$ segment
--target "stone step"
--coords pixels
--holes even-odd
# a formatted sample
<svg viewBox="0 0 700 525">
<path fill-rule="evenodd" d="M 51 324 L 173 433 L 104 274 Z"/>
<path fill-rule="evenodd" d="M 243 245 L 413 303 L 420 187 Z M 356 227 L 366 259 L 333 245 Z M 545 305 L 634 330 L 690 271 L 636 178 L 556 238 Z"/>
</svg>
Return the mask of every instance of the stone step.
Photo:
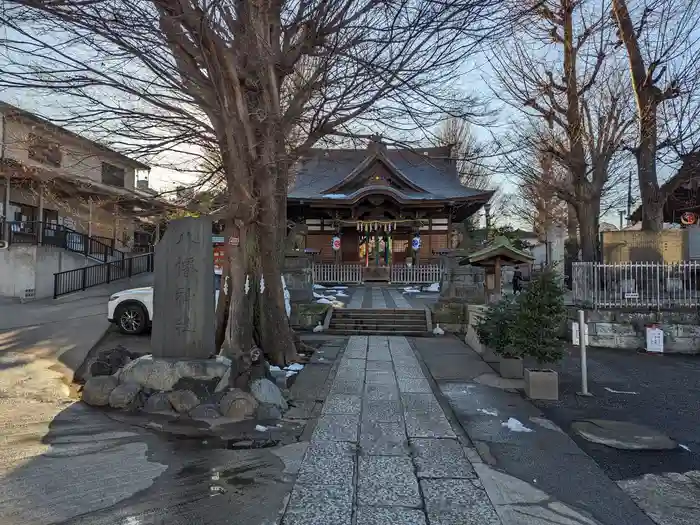
<svg viewBox="0 0 700 525">
<path fill-rule="evenodd" d="M 390 309 L 380 310 L 357 310 L 335 309 L 333 313 L 333 317 L 340 318 L 371 318 L 375 317 L 380 318 L 392 317 L 403 318 L 425 318 L 425 314 L 424 310 L 417 310 L 413 309 L 399 310 Z"/>
<path fill-rule="evenodd" d="M 404 330 L 369 330 L 365 329 L 361 330 L 346 330 L 344 329 L 340 330 L 330 329 L 323 332 L 324 334 L 335 335 L 392 335 L 396 336 L 399 335 L 415 337 L 422 337 L 431 336 L 432 334 L 426 331 Z"/>
<path fill-rule="evenodd" d="M 425 322 L 408 325 L 401 325 L 393 323 L 387 323 L 382 321 L 378 322 L 376 321 L 373 323 L 358 324 L 348 323 L 331 323 L 329 328 L 333 329 L 354 330 L 376 330 L 395 331 L 399 330 L 422 331 L 427 329 Z"/>
<path fill-rule="evenodd" d="M 381 324 L 385 325 L 408 326 L 426 326 L 425 316 L 419 319 L 409 319 L 397 317 L 398 318 L 366 318 L 362 319 L 358 318 L 332 318 L 331 321 L 330 326 L 359 326 Z"/>
</svg>

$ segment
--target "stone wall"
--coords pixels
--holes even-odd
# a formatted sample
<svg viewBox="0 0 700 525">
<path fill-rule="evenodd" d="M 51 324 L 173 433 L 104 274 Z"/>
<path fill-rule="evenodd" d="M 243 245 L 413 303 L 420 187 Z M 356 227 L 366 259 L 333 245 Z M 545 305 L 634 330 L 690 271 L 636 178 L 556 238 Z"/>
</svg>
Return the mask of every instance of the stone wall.
<svg viewBox="0 0 700 525">
<path fill-rule="evenodd" d="M 697 311 L 661 311 L 657 312 L 626 310 L 587 310 L 586 315 L 589 333 L 589 346 L 633 350 L 646 347 L 646 337 L 645 326 L 649 324 L 658 324 L 664 330 L 664 353 L 671 353 L 695 354 L 700 353 L 700 316 Z M 571 323 L 578 318 L 577 310 L 572 307 L 569 311 L 569 322 L 567 338 L 571 339 Z"/>
<path fill-rule="evenodd" d="M 326 304 L 308 303 L 292 303 L 291 308 L 290 324 L 293 328 L 303 330 L 311 330 L 319 324 L 319 321 L 323 326 L 326 315 L 331 306 Z"/>
<path fill-rule="evenodd" d="M 61 249 L 49 246 L 23 245 L 11 245 L 8 249 L 0 250 L 0 297 L 14 297 L 22 299 L 37 299 L 53 297 L 54 287 L 54 274 L 58 272 L 73 270 L 84 266 L 88 262 L 84 256 Z"/>
<path fill-rule="evenodd" d="M 486 348 L 481 343 L 476 332 L 475 327 L 486 314 L 488 307 L 481 305 L 467 305 L 467 325 L 466 330 L 465 343 L 475 350 L 477 353 L 482 354 L 486 352 Z"/>
</svg>

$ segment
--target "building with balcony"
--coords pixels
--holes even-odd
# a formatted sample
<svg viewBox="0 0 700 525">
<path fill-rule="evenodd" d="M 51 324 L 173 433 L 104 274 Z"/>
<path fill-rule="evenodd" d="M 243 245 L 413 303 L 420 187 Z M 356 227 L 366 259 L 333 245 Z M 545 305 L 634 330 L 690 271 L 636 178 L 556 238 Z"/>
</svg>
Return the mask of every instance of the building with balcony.
<svg viewBox="0 0 700 525">
<path fill-rule="evenodd" d="M 150 170 L 149 166 L 10 104 L 0 102 L 0 239 L 11 246 L 0 252 L 0 296 L 33 297 L 48 296 L 48 274 L 83 265 L 123 258 L 135 252 L 148 251 L 153 241 L 149 233 L 159 217 L 174 207 L 147 189 L 140 189 L 136 183 Z M 25 274 L 35 276 L 17 280 L 12 277 Z M 41 287 L 35 284 L 41 272 Z M 50 263 L 38 264 L 48 258 Z"/>
</svg>

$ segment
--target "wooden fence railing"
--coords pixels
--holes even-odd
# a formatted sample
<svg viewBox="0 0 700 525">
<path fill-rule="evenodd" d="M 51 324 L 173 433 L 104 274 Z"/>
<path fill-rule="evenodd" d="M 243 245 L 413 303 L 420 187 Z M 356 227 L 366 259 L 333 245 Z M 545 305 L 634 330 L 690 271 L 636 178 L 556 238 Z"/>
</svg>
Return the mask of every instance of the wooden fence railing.
<svg viewBox="0 0 700 525">
<path fill-rule="evenodd" d="M 362 282 L 363 268 L 363 264 L 339 264 L 317 263 L 313 265 L 313 274 L 315 283 L 337 283 L 356 284 Z"/>
<path fill-rule="evenodd" d="M 327 263 L 314 263 L 313 268 L 314 283 L 339 283 L 354 284 L 363 282 L 364 264 L 343 263 L 339 264 Z M 440 264 L 427 264 L 418 266 L 396 265 L 389 266 L 389 274 L 390 282 L 401 284 L 427 284 L 440 282 L 442 270 Z"/>
</svg>

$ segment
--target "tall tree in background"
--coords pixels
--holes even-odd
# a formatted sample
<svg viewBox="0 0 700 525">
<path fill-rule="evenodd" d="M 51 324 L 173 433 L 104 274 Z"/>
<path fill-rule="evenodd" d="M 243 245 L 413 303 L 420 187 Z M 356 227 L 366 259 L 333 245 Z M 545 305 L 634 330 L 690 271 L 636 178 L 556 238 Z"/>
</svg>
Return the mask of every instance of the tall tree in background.
<svg viewBox="0 0 700 525">
<path fill-rule="evenodd" d="M 609 167 L 614 156 L 619 150 L 629 125 L 624 97 L 620 95 L 620 80 L 614 76 L 615 64 L 606 62 L 606 54 L 612 45 L 602 0 L 546 0 L 537 4 L 537 9 L 522 21 L 513 39 L 507 42 L 499 53 L 494 54 L 493 62 L 502 90 L 498 95 L 526 115 L 527 126 L 516 128 L 514 142 L 526 150 L 552 155 L 554 162 L 565 169 L 565 176 L 552 179 L 556 195 L 572 207 L 577 219 L 581 254 L 584 260 L 594 260 L 597 252 L 598 223 L 603 195 L 611 184 Z M 515 154 L 520 179 L 533 188 L 541 185 L 541 172 L 536 164 L 523 164 L 521 155 Z M 567 247 L 569 260 L 575 258 L 580 247 L 571 241 Z"/>
<path fill-rule="evenodd" d="M 409 2 L 387 2 L 383 0 L 238 1 L 182 0 L 6 0 L 0 21 L 7 29 L 1 87 L 40 89 L 74 109 L 67 123 L 132 155 L 219 151 L 226 184 L 227 205 L 225 212 L 228 233 L 240 236 L 241 249 L 231 251 L 228 258 L 231 297 L 226 338 L 228 352 L 239 358 L 257 343 L 273 362 L 282 364 L 295 355 L 292 334 L 285 312 L 280 278 L 286 229 L 286 196 L 291 166 L 316 143 L 333 137 L 366 139 L 379 128 L 409 131 L 437 125 L 438 115 L 462 116 L 472 106 L 456 87 L 460 65 L 481 48 L 487 38 L 497 37 L 507 25 L 503 17 L 517 14 L 501 11 L 501 3 L 488 0 L 417 0 Z"/>
<path fill-rule="evenodd" d="M 526 221 L 532 225 L 533 230 L 541 241 L 545 241 L 548 231 L 554 226 L 566 227 L 568 216 L 568 205 L 557 194 L 559 179 L 566 176 L 559 165 L 554 163 L 553 155 L 539 148 L 527 153 L 528 165 L 535 167 L 539 171 L 531 176 L 522 177 L 512 204 L 513 213 L 519 218 Z"/>
<path fill-rule="evenodd" d="M 611 0 L 612 15 L 618 28 L 618 35 L 627 55 L 634 96 L 636 102 L 639 135 L 637 144 L 633 149 L 637 162 L 639 186 L 642 200 L 642 230 L 659 231 L 663 228 L 663 208 L 669 193 L 673 188 L 662 191 L 659 185 L 657 170 L 657 154 L 659 149 L 669 146 L 679 147 L 690 138 L 686 135 L 698 115 L 697 87 L 700 70 L 700 47 L 698 42 L 700 29 L 700 2 L 696 0 L 650 0 L 643 2 L 628 2 L 624 0 Z M 684 97 L 685 102 L 675 106 L 685 108 L 685 114 L 676 113 L 675 129 L 660 142 L 658 124 L 659 108 L 669 101 Z M 673 110 L 667 115 L 666 124 L 674 121 Z M 697 136 L 698 130 L 695 126 L 692 135 Z M 687 111 L 694 105 L 695 111 Z"/>
<path fill-rule="evenodd" d="M 460 182 L 466 187 L 485 190 L 490 189 L 492 180 L 491 173 L 487 163 L 488 158 L 493 156 L 494 152 L 489 149 L 486 144 L 479 140 L 475 135 L 472 124 L 466 119 L 460 118 L 448 118 L 439 125 L 436 140 L 437 146 L 452 146 L 452 156 L 456 161 Z"/>
</svg>

